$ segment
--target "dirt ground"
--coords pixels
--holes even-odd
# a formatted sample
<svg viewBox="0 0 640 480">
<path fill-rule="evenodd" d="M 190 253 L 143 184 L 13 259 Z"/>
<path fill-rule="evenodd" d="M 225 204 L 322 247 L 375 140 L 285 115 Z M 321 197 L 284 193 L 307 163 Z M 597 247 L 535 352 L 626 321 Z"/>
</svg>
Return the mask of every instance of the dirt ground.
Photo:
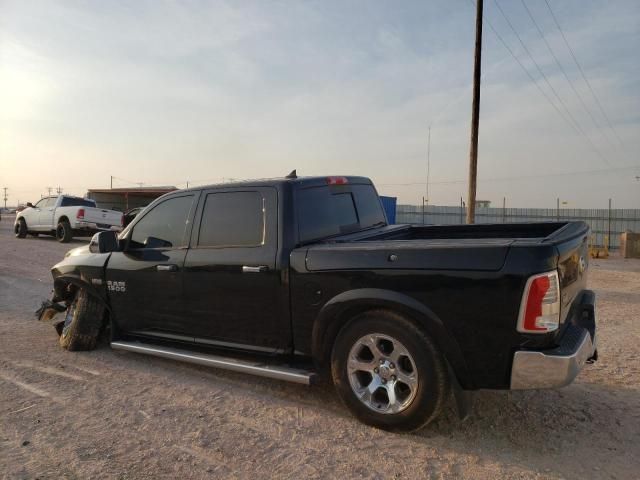
<svg viewBox="0 0 640 480">
<path fill-rule="evenodd" d="M 59 349 L 53 328 L 35 320 L 33 312 L 52 287 L 49 269 L 71 247 L 83 244 L 61 245 L 49 237 L 15 239 L 12 234 L 12 218 L 5 215 L 0 224 L 0 466 L 0 478 L 361 478 L 400 479 L 577 478 L 628 479 L 640 477 L 640 261 L 615 258 L 592 261 L 590 285 L 598 294 L 600 361 L 584 370 L 575 383 L 561 390 L 513 392 L 475 391 L 472 417 L 461 423 L 451 408 L 438 421 L 415 434 L 391 434 L 371 428 L 353 419 L 329 387 L 307 387 L 183 364 L 109 349 L 106 345 L 93 352 L 70 353 Z"/>
</svg>

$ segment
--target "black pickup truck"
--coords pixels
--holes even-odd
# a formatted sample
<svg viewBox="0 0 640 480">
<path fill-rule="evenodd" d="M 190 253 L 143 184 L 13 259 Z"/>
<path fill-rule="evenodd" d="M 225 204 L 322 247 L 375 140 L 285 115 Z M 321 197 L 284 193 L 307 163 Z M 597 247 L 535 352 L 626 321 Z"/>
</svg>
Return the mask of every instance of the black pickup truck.
<svg viewBox="0 0 640 480">
<path fill-rule="evenodd" d="M 530 389 L 560 387 L 571 383 L 584 365 L 596 359 L 595 295 L 586 289 L 588 225 L 578 222 L 441 226 L 389 225 L 376 190 L 369 179 L 360 177 L 326 177 L 298 178 L 294 174 L 284 178 L 213 185 L 172 192 L 154 201 L 122 233 L 104 232 L 96 234 L 89 245 L 72 250 L 53 268 L 54 296 L 39 310 L 40 319 L 53 321 L 64 349 L 92 349 L 101 331 L 107 331 L 113 348 L 309 384 L 322 375 L 332 379 L 340 398 L 365 423 L 392 430 L 414 430 L 435 418 L 452 389 L 462 412 L 470 389 Z"/>
</svg>

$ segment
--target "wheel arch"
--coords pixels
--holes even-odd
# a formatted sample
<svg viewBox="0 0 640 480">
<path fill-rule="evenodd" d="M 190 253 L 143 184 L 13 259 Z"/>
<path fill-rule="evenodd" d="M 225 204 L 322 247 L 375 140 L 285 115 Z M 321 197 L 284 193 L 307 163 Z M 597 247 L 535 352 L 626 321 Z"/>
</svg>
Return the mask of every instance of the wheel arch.
<svg viewBox="0 0 640 480">
<path fill-rule="evenodd" d="M 90 283 L 83 278 L 80 274 L 73 273 L 57 276 L 54 281 L 54 297 L 53 301 L 65 301 L 70 299 L 78 289 L 83 289 L 90 295 L 95 298 L 110 312 L 112 311 L 106 298 Z"/>
<path fill-rule="evenodd" d="M 58 218 L 56 222 L 56 227 L 57 225 L 57 224 L 63 221 L 70 223 L 70 221 L 67 215 L 65 213 Z"/>
<path fill-rule="evenodd" d="M 472 381 L 458 343 L 448 331 L 440 318 L 429 308 L 415 299 L 402 293 L 383 289 L 366 288 L 347 291 L 336 296 L 326 303 L 315 320 L 312 332 L 312 355 L 319 366 L 328 365 L 333 345 L 341 329 L 352 319 L 358 315 L 371 310 L 385 310 L 400 314 L 421 328 L 431 337 L 446 359 L 461 386 L 465 388 L 473 388 Z"/>
</svg>

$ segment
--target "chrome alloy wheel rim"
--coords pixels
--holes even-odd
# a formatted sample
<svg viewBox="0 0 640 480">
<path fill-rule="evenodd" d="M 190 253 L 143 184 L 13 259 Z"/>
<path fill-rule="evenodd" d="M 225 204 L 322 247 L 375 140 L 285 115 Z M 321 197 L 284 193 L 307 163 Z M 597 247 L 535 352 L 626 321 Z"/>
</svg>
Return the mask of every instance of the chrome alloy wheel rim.
<svg viewBox="0 0 640 480">
<path fill-rule="evenodd" d="M 383 334 L 373 333 L 362 337 L 355 342 L 349 353 L 347 365 L 347 371 L 351 388 L 360 401 L 369 408 L 379 413 L 388 414 L 393 414 L 401 412 L 410 406 L 416 395 L 418 384 L 418 375 L 413 358 L 405 346 L 394 338 Z"/>
</svg>

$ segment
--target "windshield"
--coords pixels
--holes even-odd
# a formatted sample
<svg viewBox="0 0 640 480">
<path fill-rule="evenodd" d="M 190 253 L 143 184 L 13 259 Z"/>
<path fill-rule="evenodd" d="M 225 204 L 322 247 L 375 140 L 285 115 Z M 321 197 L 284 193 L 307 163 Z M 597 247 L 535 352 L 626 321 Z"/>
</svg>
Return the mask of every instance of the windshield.
<svg viewBox="0 0 640 480">
<path fill-rule="evenodd" d="M 373 185 L 338 185 L 315 187 L 300 189 L 297 193 L 297 214 L 299 238 L 302 243 L 341 234 L 354 232 L 380 225 L 387 225 L 382 205 Z"/>
</svg>

